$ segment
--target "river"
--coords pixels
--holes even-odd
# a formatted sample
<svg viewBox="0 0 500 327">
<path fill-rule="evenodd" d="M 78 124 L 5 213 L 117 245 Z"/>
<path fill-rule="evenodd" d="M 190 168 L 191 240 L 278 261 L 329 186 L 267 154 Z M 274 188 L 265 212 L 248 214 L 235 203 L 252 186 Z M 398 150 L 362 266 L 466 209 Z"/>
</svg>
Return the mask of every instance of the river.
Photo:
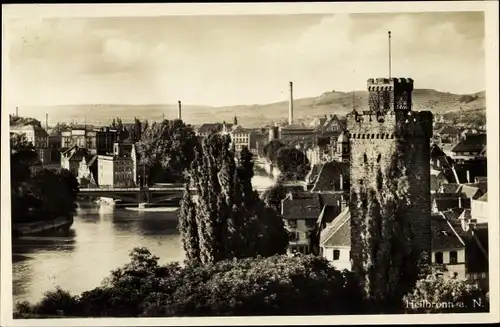
<svg viewBox="0 0 500 327">
<path fill-rule="evenodd" d="M 164 263 L 184 260 L 184 255 L 177 226 L 177 210 L 172 212 L 138 212 L 88 201 L 90 202 L 80 202 L 71 228 L 68 233 L 45 236 L 27 236 L 13 240 L 12 248 L 13 270 L 13 290 L 14 302 L 26 300 L 33 302 L 40 300 L 45 292 L 58 286 L 74 295 L 98 286 L 105 277 L 109 276 L 111 270 L 118 268 L 129 262 L 129 252 L 136 247 L 146 247 Z M 274 183 L 270 178 L 256 172 L 253 181 L 254 187 L 268 187 Z"/>
</svg>

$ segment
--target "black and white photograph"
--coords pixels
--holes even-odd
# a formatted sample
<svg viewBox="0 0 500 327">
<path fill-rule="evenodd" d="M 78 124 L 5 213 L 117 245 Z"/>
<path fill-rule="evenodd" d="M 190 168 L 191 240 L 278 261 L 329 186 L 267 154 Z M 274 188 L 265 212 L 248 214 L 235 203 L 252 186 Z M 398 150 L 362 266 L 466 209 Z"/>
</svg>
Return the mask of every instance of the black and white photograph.
<svg viewBox="0 0 500 327">
<path fill-rule="evenodd" d="M 407 2 L 220 4 L 2 5 L 2 92 L 1 319 L 4 326 L 219 325 L 266 324 L 350 324 L 358 322 L 499 322 L 498 80 L 498 3 L 494 1 Z"/>
</svg>

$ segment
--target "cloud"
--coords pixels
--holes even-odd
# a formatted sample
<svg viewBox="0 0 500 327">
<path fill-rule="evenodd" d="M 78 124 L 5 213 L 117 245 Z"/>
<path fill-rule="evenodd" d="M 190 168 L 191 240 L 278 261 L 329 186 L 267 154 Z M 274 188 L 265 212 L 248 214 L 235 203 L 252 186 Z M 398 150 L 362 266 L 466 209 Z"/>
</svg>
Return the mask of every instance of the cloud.
<svg viewBox="0 0 500 327">
<path fill-rule="evenodd" d="M 364 89 L 367 78 L 388 75 L 388 48 L 387 31 L 392 30 L 392 65 L 393 75 L 413 77 L 419 87 L 461 93 L 471 93 L 484 88 L 484 19 L 475 13 L 420 13 L 415 14 L 366 14 L 321 16 L 173 17 L 86 19 L 67 19 L 36 21 L 18 21 L 9 26 L 12 66 L 14 81 L 21 101 L 48 102 L 173 102 L 181 98 L 185 103 L 221 105 L 230 104 L 259 103 L 284 100 L 288 80 L 296 83 L 296 97 L 315 96 L 332 89 L 343 90 Z"/>
</svg>

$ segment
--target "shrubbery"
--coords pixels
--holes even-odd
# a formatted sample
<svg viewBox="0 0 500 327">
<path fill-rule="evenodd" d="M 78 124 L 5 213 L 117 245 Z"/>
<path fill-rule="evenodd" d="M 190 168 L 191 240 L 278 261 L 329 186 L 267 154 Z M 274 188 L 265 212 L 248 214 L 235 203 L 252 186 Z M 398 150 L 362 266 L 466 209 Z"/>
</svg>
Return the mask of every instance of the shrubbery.
<svg viewBox="0 0 500 327">
<path fill-rule="evenodd" d="M 62 316 L 81 317 L 141 317 L 208 316 L 307 315 L 365 314 L 368 307 L 364 301 L 357 278 L 352 272 L 339 271 L 332 267 L 326 259 L 311 255 L 290 257 L 282 255 L 265 258 L 250 258 L 206 264 L 187 262 L 183 265 L 176 263 L 158 265 L 158 259 L 145 248 L 136 248 L 131 253 L 131 262 L 111 274 L 99 287 L 76 296 L 59 289 L 46 293 L 42 300 L 34 305 L 24 302 L 17 304 L 14 316 L 18 318 L 28 318 Z M 488 299 L 480 289 L 462 280 L 431 276 L 418 281 L 414 291 L 404 297 L 401 302 L 399 313 L 466 312 L 482 312 L 488 310 Z M 410 303 L 426 303 L 455 303 L 455 308 L 434 307 L 413 309 Z M 468 304 L 465 308 L 457 307 L 461 302 Z"/>
<path fill-rule="evenodd" d="M 101 286 L 77 296 L 73 296 L 59 289 L 47 293 L 41 301 L 33 306 L 25 302 L 17 304 L 15 316 L 19 318 L 27 317 L 64 315 L 69 316 L 118 316 L 206 316 L 283 315 L 346 314 L 359 312 L 363 307 L 357 294 L 356 282 L 352 274 L 336 270 L 323 258 L 312 256 L 287 257 L 283 255 L 264 258 L 252 258 L 230 261 L 221 261 L 211 264 L 186 263 L 185 267 L 177 263 L 160 266 L 157 258 L 145 249 L 136 249 L 131 252 L 131 262 L 123 267 L 112 272 L 111 276 L 103 282 Z"/>
</svg>

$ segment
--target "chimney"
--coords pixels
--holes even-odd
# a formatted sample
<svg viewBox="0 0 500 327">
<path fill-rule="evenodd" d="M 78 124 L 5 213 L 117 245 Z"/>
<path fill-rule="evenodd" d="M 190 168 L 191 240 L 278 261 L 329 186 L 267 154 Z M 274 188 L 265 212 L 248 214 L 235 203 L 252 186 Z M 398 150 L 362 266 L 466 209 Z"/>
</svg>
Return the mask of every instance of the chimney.
<svg viewBox="0 0 500 327">
<path fill-rule="evenodd" d="M 19 117 L 18 112 L 18 108 L 16 105 L 16 117 Z"/>
<path fill-rule="evenodd" d="M 46 130 L 48 130 L 48 114 L 46 114 Z"/>
<path fill-rule="evenodd" d="M 293 122 L 293 82 L 289 82 L 289 117 L 288 122 L 290 126 Z"/>
<path fill-rule="evenodd" d="M 468 169 L 466 172 L 467 179 L 467 183 L 471 183 L 470 178 L 470 172 Z"/>
<path fill-rule="evenodd" d="M 178 101 L 178 119 L 181 120 L 182 118 L 181 105 L 181 101 Z"/>
</svg>

